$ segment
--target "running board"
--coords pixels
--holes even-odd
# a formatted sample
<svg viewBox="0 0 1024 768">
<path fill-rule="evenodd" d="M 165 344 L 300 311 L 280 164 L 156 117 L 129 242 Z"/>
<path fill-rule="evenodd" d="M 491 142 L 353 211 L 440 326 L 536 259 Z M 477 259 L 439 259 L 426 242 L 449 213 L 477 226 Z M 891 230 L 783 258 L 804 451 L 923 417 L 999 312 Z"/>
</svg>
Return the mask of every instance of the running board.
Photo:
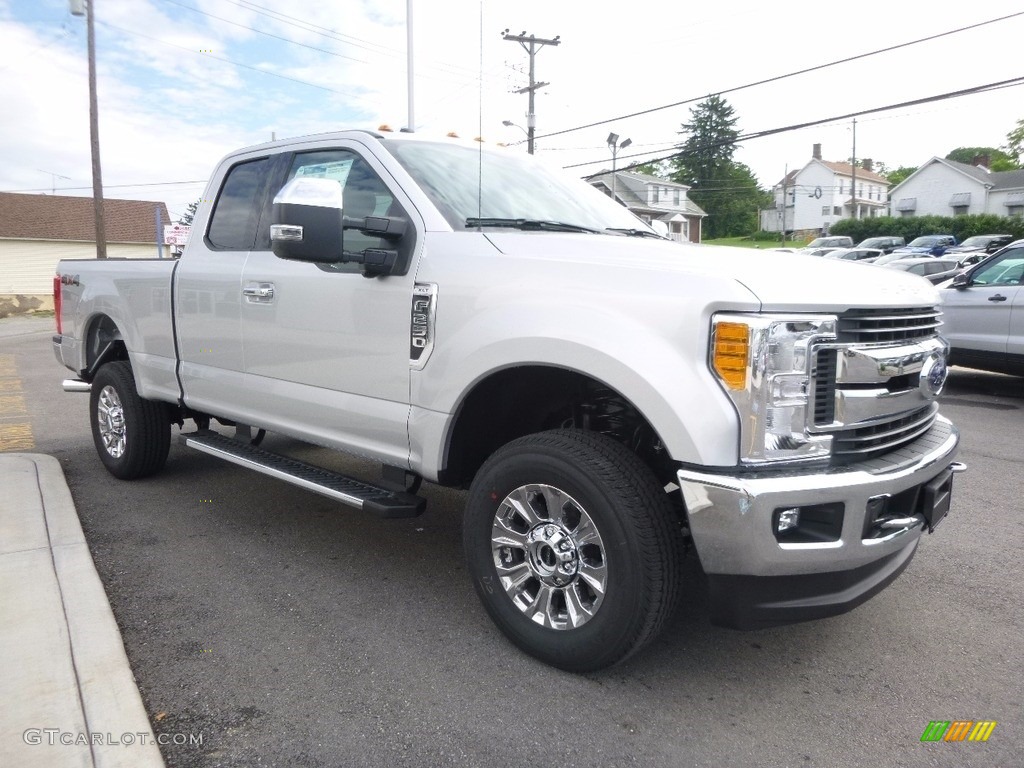
<svg viewBox="0 0 1024 768">
<path fill-rule="evenodd" d="M 394 492 L 338 473 L 264 450 L 248 443 L 233 439 L 212 431 L 205 430 L 181 435 L 181 440 L 186 446 L 331 498 L 356 508 L 371 512 L 385 518 L 417 517 L 425 510 L 426 500 L 414 495 Z"/>
</svg>

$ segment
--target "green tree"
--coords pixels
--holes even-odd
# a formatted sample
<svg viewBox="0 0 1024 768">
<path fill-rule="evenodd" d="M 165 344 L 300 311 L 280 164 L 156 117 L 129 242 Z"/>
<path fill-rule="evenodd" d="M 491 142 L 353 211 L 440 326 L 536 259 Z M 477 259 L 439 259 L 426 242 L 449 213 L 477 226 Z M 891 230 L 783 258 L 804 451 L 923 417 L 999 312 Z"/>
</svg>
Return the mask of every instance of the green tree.
<svg viewBox="0 0 1024 768">
<path fill-rule="evenodd" d="M 746 165 L 735 162 L 733 158 L 740 133 L 734 108 L 718 95 L 712 95 L 691 109 L 689 122 L 683 124 L 681 134 L 687 137 L 679 146 L 680 152 L 671 162 L 670 179 L 691 187 L 688 196 L 709 214 L 703 224 L 703 236 L 708 239 L 749 234 L 757 230 L 757 210 L 770 204 L 770 195 L 759 187 L 756 177 Z"/>
<path fill-rule="evenodd" d="M 188 205 L 186 213 L 182 214 L 179 220 L 179 223 L 190 226 L 194 219 L 195 214 L 201 202 L 201 198 L 192 202 Z"/>
<path fill-rule="evenodd" d="M 893 170 L 885 172 L 881 174 L 888 180 L 893 187 L 900 183 L 919 169 L 916 167 L 901 166 Z"/>
<path fill-rule="evenodd" d="M 1020 163 L 1024 154 L 1024 119 L 1017 120 L 1016 127 L 1007 134 L 1007 145 L 1005 149 L 1007 153 L 1016 163 Z"/>
<path fill-rule="evenodd" d="M 992 147 L 959 147 L 946 154 L 945 159 L 967 164 L 972 164 L 976 156 L 987 155 L 990 161 L 989 170 L 998 171 L 1016 170 L 1019 166 L 1013 157 L 1000 149 Z"/>
</svg>

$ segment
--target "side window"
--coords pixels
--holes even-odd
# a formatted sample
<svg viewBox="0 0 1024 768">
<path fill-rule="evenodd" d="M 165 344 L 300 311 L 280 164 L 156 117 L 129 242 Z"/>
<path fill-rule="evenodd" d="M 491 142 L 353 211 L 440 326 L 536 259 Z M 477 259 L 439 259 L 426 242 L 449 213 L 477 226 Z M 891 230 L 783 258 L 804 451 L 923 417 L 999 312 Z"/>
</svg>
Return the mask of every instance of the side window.
<svg viewBox="0 0 1024 768">
<path fill-rule="evenodd" d="M 260 198 L 267 177 L 268 159 L 262 159 L 241 163 L 231 168 L 220 190 L 207 233 L 207 239 L 211 247 L 221 250 L 250 250 L 255 242 L 257 225 L 260 213 Z"/>
<path fill-rule="evenodd" d="M 1024 247 L 1003 253 L 994 263 L 987 263 L 972 275 L 972 285 L 1012 285 L 1020 283 L 1024 270 Z"/>
<path fill-rule="evenodd" d="M 373 216 L 403 215 L 391 192 L 366 161 L 354 152 L 346 150 L 328 150 L 296 154 L 287 178 L 304 177 L 326 178 L 336 180 L 343 188 L 344 216 L 354 218 Z M 360 252 L 368 248 L 394 248 L 380 237 L 367 235 L 357 229 L 346 229 L 344 235 L 346 252 Z M 359 271 L 359 265 L 350 264 L 331 267 L 336 271 Z"/>
</svg>

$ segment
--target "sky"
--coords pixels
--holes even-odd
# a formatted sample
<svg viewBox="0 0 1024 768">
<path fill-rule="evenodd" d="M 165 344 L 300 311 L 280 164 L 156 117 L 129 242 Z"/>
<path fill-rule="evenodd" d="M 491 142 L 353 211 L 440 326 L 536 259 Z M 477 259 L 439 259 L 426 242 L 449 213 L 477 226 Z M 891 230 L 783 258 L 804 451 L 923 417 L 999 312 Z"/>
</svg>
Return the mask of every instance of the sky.
<svg viewBox="0 0 1024 768">
<path fill-rule="evenodd" d="M 831 118 L 1024 76 L 1018 53 L 1024 34 L 1024 10 L 1017 1 L 979 0 L 964 4 L 864 0 L 857 4 L 736 0 L 729 3 L 638 0 L 628 4 L 603 4 L 586 0 L 413 0 L 413 123 L 417 133 L 481 138 L 525 152 L 526 111 L 529 58 L 521 44 L 503 39 L 503 31 L 551 40 L 535 57 L 535 80 L 548 84 L 536 91 L 536 154 L 578 176 L 610 169 L 609 132 L 633 143 L 618 153 L 617 167 L 670 153 L 693 106 L 709 94 L 726 91 L 743 135 Z M 349 128 L 406 127 L 409 123 L 406 0 L 94 0 L 101 157 L 105 197 L 164 201 L 175 220 L 201 193 L 219 158 L 238 148 L 271 140 Z M 0 0 L 0 191 L 91 195 L 86 19 L 70 15 L 67 0 Z M 959 146 L 1001 146 L 1024 113 L 1024 87 L 1017 85 L 973 95 L 858 117 L 855 155 L 889 167 L 918 166 Z M 851 118 L 740 142 L 734 159 L 748 165 L 766 189 L 810 160 L 813 144 L 821 143 L 824 160 L 846 161 L 854 150 Z M 982 26 L 832 66 L 822 65 L 972 26 Z M 750 85 L 816 66 L 817 71 Z"/>
</svg>

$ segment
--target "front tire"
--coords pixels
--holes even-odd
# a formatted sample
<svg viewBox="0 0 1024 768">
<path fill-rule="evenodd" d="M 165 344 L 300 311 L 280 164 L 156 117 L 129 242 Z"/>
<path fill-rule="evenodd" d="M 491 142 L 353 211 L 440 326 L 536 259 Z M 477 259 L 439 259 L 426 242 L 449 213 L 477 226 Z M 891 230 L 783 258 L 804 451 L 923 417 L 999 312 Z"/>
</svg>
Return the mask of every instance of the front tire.
<svg viewBox="0 0 1024 768">
<path fill-rule="evenodd" d="M 509 639 L 526 652 L 551 665 L 574 672 L 593 671 L 621 662 L 654 638 L 677 603 L 681 577 L 682 537 L 673 508 L 650 469 L 624 446 L 602 435 L 576 430 L 560 430 L 521 437 L 498 450 L 485 462 L 472 483 L 464 520 L 465 555 L 474 584 L 487 612 Z"/>
<path fill-rule="evenodd" d="M 170 422 L 164 403 L 142 399 L 138 394 L 130 365 L 127 361 L 115 361 L 102 366 L 92 381 L 90 397 L 90 418 L 95 446 L 101 462 L 112 475 L 124 480 L 138 479 L 158 472 L 165 465 L 170 445 Z"/>
</svg>

